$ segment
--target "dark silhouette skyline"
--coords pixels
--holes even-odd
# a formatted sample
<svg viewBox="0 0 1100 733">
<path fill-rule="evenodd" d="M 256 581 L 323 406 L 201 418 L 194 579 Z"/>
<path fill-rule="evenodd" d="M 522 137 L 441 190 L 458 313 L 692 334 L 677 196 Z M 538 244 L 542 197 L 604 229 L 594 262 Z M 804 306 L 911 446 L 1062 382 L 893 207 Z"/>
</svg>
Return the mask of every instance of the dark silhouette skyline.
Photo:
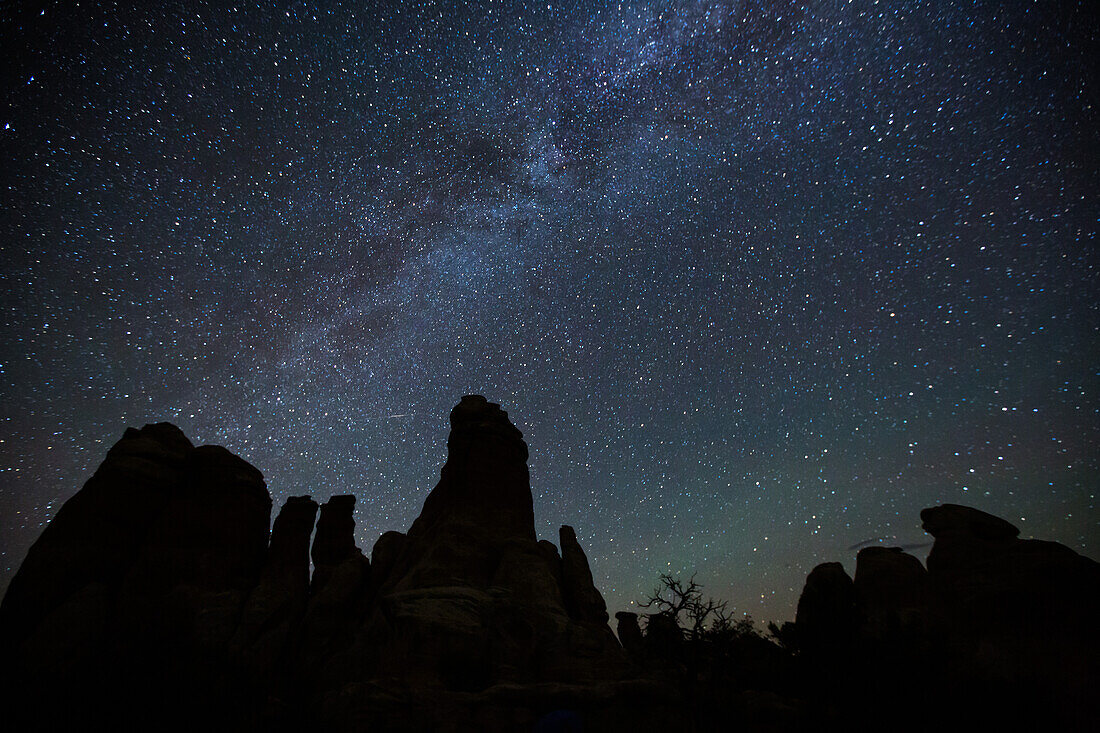
<svg viewBox="0 0 1100 733">
<path fill-rule="evenodd" d="M 0 606 L 0 708 L 19 731 L 148 727 L 173 730 L 528 731 L 564 719 L 609 733 L 673 725 L 690 730 L 732 725 L 747 730 L 861 729 L 887 721 L 898 730 L 1094 730 L 1100 714 L 1096 700 L 1100 564 L 1054 542 L 1018 539 L 1019 529 L 1005 520 L 966 506 L 943 504 L 921 512 L 922 527 L 936 539 L 926 565 L 900 548 L 866 547 L 859 551 L 853 579 L 837 561 L 820 564 L 806 577 L 794 621 L 769 625 L 770 639 L 691 579 L 664 574 L 637 613 L 618 610 L 613 636 L 607 607 L 573 527 L 561 526 L 557 545 L 536 535 L 526 444 L 500 405 L 467 395 L 451 411 L 447 455 L 436 484 L 410 528 L 384 532 L 367 552 L 355 545 L 355 496 L 334 496 L 320 506 L 309 496 L 290 497 L 271 524 L 272 501 L 260 472 L 221 446 L 194 446 L 177 427 L 164 423 L 127 430 L 83 488 L 64 505 L 32 547 Z"/>
<path fill-rule="evenodd" d="M 130 425 L 171 421 L 197 442 L 222 445 L 263 470 L 277 506 L 292 496 L 355 495 L 362 515 L 355 540 L 363 547 L 388 528 L 410 526 L 435 480 L 436 447 L 456 395 L 482 392 L 510 405 L 536 454 L 530 468 L 539 536 L 573 525 L 613 609 L 643 597 L 658 573 L 697 574 L 708 589 L 760 619 L 789 619 L 809 569 L 868 536 L 920 537 L 919 510 L 943 503 L 967 504 L 1010 519 L 1023 533 L 1097 553 L 1097 222 L 1096 15 L 1086 3 L 529 2 L 195 3 L 124 9 L 105 4 L 6 3 L 0 11 L 2 164 L 0 334 L 0 587 L 4 587 L 42 529 L 94 469 L 110 439 Z"/>
</svg>

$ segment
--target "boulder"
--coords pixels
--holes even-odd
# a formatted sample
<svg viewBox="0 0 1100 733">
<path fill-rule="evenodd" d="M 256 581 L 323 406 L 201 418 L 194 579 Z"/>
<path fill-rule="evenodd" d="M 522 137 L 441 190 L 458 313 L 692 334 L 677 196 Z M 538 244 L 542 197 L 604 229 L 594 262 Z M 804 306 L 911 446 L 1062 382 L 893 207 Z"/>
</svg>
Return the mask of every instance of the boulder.
<svg viewBox="0 0 1100 733">
<path fill-rule="evenodd" d="M 854 584 L 840 562 L 829 562 L 817 565 L 809 574 L 797 605 L 796 614 L 796 624 L 799 647 L 810 657 L 832 657 L 836 659 L 851 642 L 856 626 L 856 609 Z"/>
<path fill-rule="evenodd" d="M 993 543 L 1007 543 L 1018 537 L 1019 529 L 1006 520 L 980 510 L 960 505 L 946 504 L 921 510 L 922 527 L 935 538 L 949 540 L 955 539 L 976 540 Z"/>
<path fill-rule="evenodd" d="M 620 611 L 615 614 L 617 621 L 617 635 L 620 642 L 627 653 L 633 657 L 638 657 L 644 652 L 644 639 L 639 625 L 637 613 Z"/>
</svg>

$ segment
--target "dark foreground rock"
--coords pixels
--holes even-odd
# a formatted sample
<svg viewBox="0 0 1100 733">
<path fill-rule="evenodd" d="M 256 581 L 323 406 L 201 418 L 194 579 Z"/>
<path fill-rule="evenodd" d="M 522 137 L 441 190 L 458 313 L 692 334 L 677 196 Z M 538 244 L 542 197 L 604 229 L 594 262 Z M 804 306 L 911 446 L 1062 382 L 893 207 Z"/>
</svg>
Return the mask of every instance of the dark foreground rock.
<svg viewBox="0 0 1100 733">
<path fill-rule="evenodd" d="M 859 552 L 853 580 L 839 563 L 824 563 L 809 573 L 794 622 L 776 631 L 784 648 L 736 623 L 688 634 L 669 614 L 616 613 L 622 647 L 608 626 L 607 608 L 573 528 L 561 527 L 558 546 L 536 537 L 524 437 L 499 406 L 472 395 L 453 408 L 447 458 L 438 482 L 408 532 L 386 531 L 367 555 L 356 545 L 354 496 L 332 496 L 321 506 L 308 496 L 289 497 L 271 526 L 271 500 L 260 472 L 221 447 L 192 445 L 178 429 L 165 423 L 127 431 L 84 487 L 63 506 L 28 554 L 0 606 L 0 718 L 6 730 L 458 731 L 817 730 L 1098 730 L 1100 565 L 1059 544 L 1020 539 L 1014 525 L 974 509 L 949 504 L 924 511 L 921 518 L 935 541 L 926 566 L 900 549 L 875 547 Z"/>
<path fill-rule="evenodd" d="M 1001 709 L 1010 711 L 1015 722 L 1025 721 L 1049 729 L 1100 730 L 1100 706 L 1095 695 L 1100 685 L 1100 564 L 1056 542 L 1018 539 L 1019 529 L 1004 520 L 972 508 L 949 504 L 924 510 L 921 514 L 924 527 L 936 539 L 926 562 L 935 610 L 945 621 L 939 653 L 949 685 L 974 684 L 985 698 L 997 701 Z"/>
<path fill-rule="evenodd" d="M 910 711 L 901 728 L 913 730 L 948 727 L 952 730 L 1100 730 L 1100 708 L 1094 695 L 1100 684 L 1100 565 L 1057 543 L 1018 539 L 1019 530 L 1007 521 L 970 507 L 947 504 L 922 511 L 924 528 L 935 538 L 926 566 L 899 548 L 870 547 L 857 555 L 855 581 L 850 581 L 839 562 L 820 565 L 809 575 L 800 600 L 794 634 L 819 690 L 837 691 L 859 686 L 863 702 L 844 717 L 854 724 L 870 724 L 903 707 Z M 921 695 L 929 697 L 926 703 L 914 705 Z"/>
<path fill-rule="evenodd" d="M 221 447 L 194 447 L 178 429 L 165 423 L 126 432 L 85 487 L 66 503 L 30 551 L 0 607 L 3 710 L 16 729 L 167 728 L 270 729 L 393 730 L 528 729 L 542 717 L 564 709 L 591 721 L 604 715 L 610 730 L 636 718 L 626 704 L 640 697 L 659 700 L 638 678 L 607 624 L 606 608 L 572 528 L 563 528 L 564 552 L 535 535 L 525 442 L 501 408 L 480 397 L 466 397 L 452 412 L 448 460 L 410 531 L 384 533 L 373 550 L 374 564 L 355 545 L 354 496 L 333 496 L 321 508 L 309 496 L 288 498 L 269 533 L 271 500 L 260 472 Z"/>
<path fill-rule="evenodd" d="M 801 646 L 810 656 L 823 660 L 844 655 L 851 646 L 855 627 L 855 594 L 853 582 L 839 561 L 820 564 L 814 568 L 808 576 L 796 609 L 796 622 Z"/>
<path fill-rule="evenodd" d="M 582 551 L 571 579 L 589 605 L 566 607 L 563 563 L 554 548 L 536 540 L 527 465 L 527 447 L 503 410 L 481 397 L 467 397 L 452 411 L 448 458 L 439 483 L 426 499 L 423 512 L 406 534 L 386 533 L 376 546 L 372 598 L 352 620 L 345 644 L 328 658 L 324 674 L 315 676 L 319 721 L 336 730 L 349 720 L 368 721 L 384 730 L 417 729 L 405 709 L 410 695 L 421 701 L 440 695 L 438 704 L 417 703 L 417 721 L 439 730 L 446 722 L 432 718 L 438 710 L 465 720 L 475 713 L 454 708 L 465 704 L 483 710 L 490 705 L 490 689 L 529 689 L 525 701 L 537 700 L 537 685 L 607 684 L 628 676 L 625 656 L 608 626 L 606 612 L 601 620 L 592 608 L 603 605 Z"/>
</svg>

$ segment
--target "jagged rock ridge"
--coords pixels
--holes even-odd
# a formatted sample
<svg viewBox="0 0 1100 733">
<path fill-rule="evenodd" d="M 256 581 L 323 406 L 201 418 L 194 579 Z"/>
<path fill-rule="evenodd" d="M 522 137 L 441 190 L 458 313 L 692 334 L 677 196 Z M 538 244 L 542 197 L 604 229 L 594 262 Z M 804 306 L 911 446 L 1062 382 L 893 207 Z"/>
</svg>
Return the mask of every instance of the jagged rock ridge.
<svg viewBox="0 0 1100 733">
<path fill-rule="evenodd" d="M 1020 539 L 1011 523 L 968 507 L 945 505 L 922 512 L 925 529 L 936 539 L 926 566 L 898 548 L 870 547 L 859 552 L 853 580 L 839 563 L 824 563 L 810 572 L 793 622 L 779 631 L 794 656 L 758 636 L 740 637 L 700 652 L 669 615 L 616 613 L 622 648 L 609 629 L 607 609 L 573 528 L 561 527 L 558 545 L 536 538 L 524 439 L 499 406 L 472 395 L 455 407 L 441 479 L 408 532 L 384 532 L 367 556 L 355 545 L 355 497 L 335 495 L 321 506 L 308 496 L 289 497 L 268 532 L 272 503 L 260 472 L 221 447 L 193 445 L 176 427 L 164 423 L 127 430 L 86 485 L 64 505 L 28 554 L 0 607 L 0 710 L 12 730 L 135 729 L 454 731 L 556 729 L 583 719 L 589 730 L 710 729 L 734 721 L 744 730 L 871 729 L 885 720 L 899 730 L 1097 730 L 1100 708 L 1096 704 L 1100 565 L 1056 543 Z"/>
<path fill-rule="evenodd" d="M 440 479 L 408 533 L 386 532 L 373 547 L 373 564 L 354 544 L 353 496 L 334 496 L 321 506 L 310 550 L 319 505 L 308 496 L 288 498 L 268 535 L 271 501 L 260 472 L 221 447 L 194 447 L 177 428 L 165 423 L 128 430 L 84 488 L 66 503 L 32 548 L 0 607 L 0 640 L 7 651 L 4 685 L 14 711 L 61 725 L 124 704 L 138 722 L 165 706 L 175 709 L 179 727 L 216 718 L 242 728 L 280 726 L 297 719 L 332 729 L 367 724 L 387 730 L 440 727 L 440 709 L 459 717 L 472 703 L 458 699 L 504 685 L 528 686 L 522 704 L 497 705 L 504 721 L 523 726 L 546 705 L 532 685 L 557 685 L 555 695 L 568 697 L 568 686 L 621 679 L 629 667 L 607 623 L 606 608 L 572 528 L 562 528 L 563 558 L 549 541 L 537 541 L 527 467 L 527 446 L 502 409 L 479 396 L 468 396 L 452 410 L 448 454 Z M 40 713 L 20 701 L 39 701 L 44 689 L 74 704 Z"/>
</svg>

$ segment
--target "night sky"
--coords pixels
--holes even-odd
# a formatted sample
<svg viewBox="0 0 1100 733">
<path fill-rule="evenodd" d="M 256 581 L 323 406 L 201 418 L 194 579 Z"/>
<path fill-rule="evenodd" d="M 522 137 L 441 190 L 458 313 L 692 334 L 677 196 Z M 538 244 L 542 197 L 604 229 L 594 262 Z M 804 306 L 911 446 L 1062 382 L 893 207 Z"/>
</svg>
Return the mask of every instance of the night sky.
<svg viewBox="0 0 1100 733">
<path fill-rule="evenodd" d="M 1088 2 L 758 2 L 540 2 L 173 4 L 151 12 L 95 2 L 0 5 L 2 191 L 0 234 L 0 588 L 59 506 L 76 492 L 127 426 L 169 420 L 196 442 L 223 444 L 262 470 L 278 507 L 288 495 L 357 495 L 357 542 L 368 553 L 379 533 L 411 525 L 444 460 L 448 412 L 464 393 L 481 393 L 506 408 L 528 442 L 538 535 L 556 542 L 558 525 L 574 524 L 612 613 L 643 597 L 663 570 L 697 577 L 707 591 L 760 620 L 789 619 L 806 574 L 819 561 L 843 560 L 851 573 L 857 542 L 925 543 L 918 510 L 944 501 L 973 505 L 1097 558 L 1100 553 L 1100 375 L 1098 25 Z"/>
</svg>

